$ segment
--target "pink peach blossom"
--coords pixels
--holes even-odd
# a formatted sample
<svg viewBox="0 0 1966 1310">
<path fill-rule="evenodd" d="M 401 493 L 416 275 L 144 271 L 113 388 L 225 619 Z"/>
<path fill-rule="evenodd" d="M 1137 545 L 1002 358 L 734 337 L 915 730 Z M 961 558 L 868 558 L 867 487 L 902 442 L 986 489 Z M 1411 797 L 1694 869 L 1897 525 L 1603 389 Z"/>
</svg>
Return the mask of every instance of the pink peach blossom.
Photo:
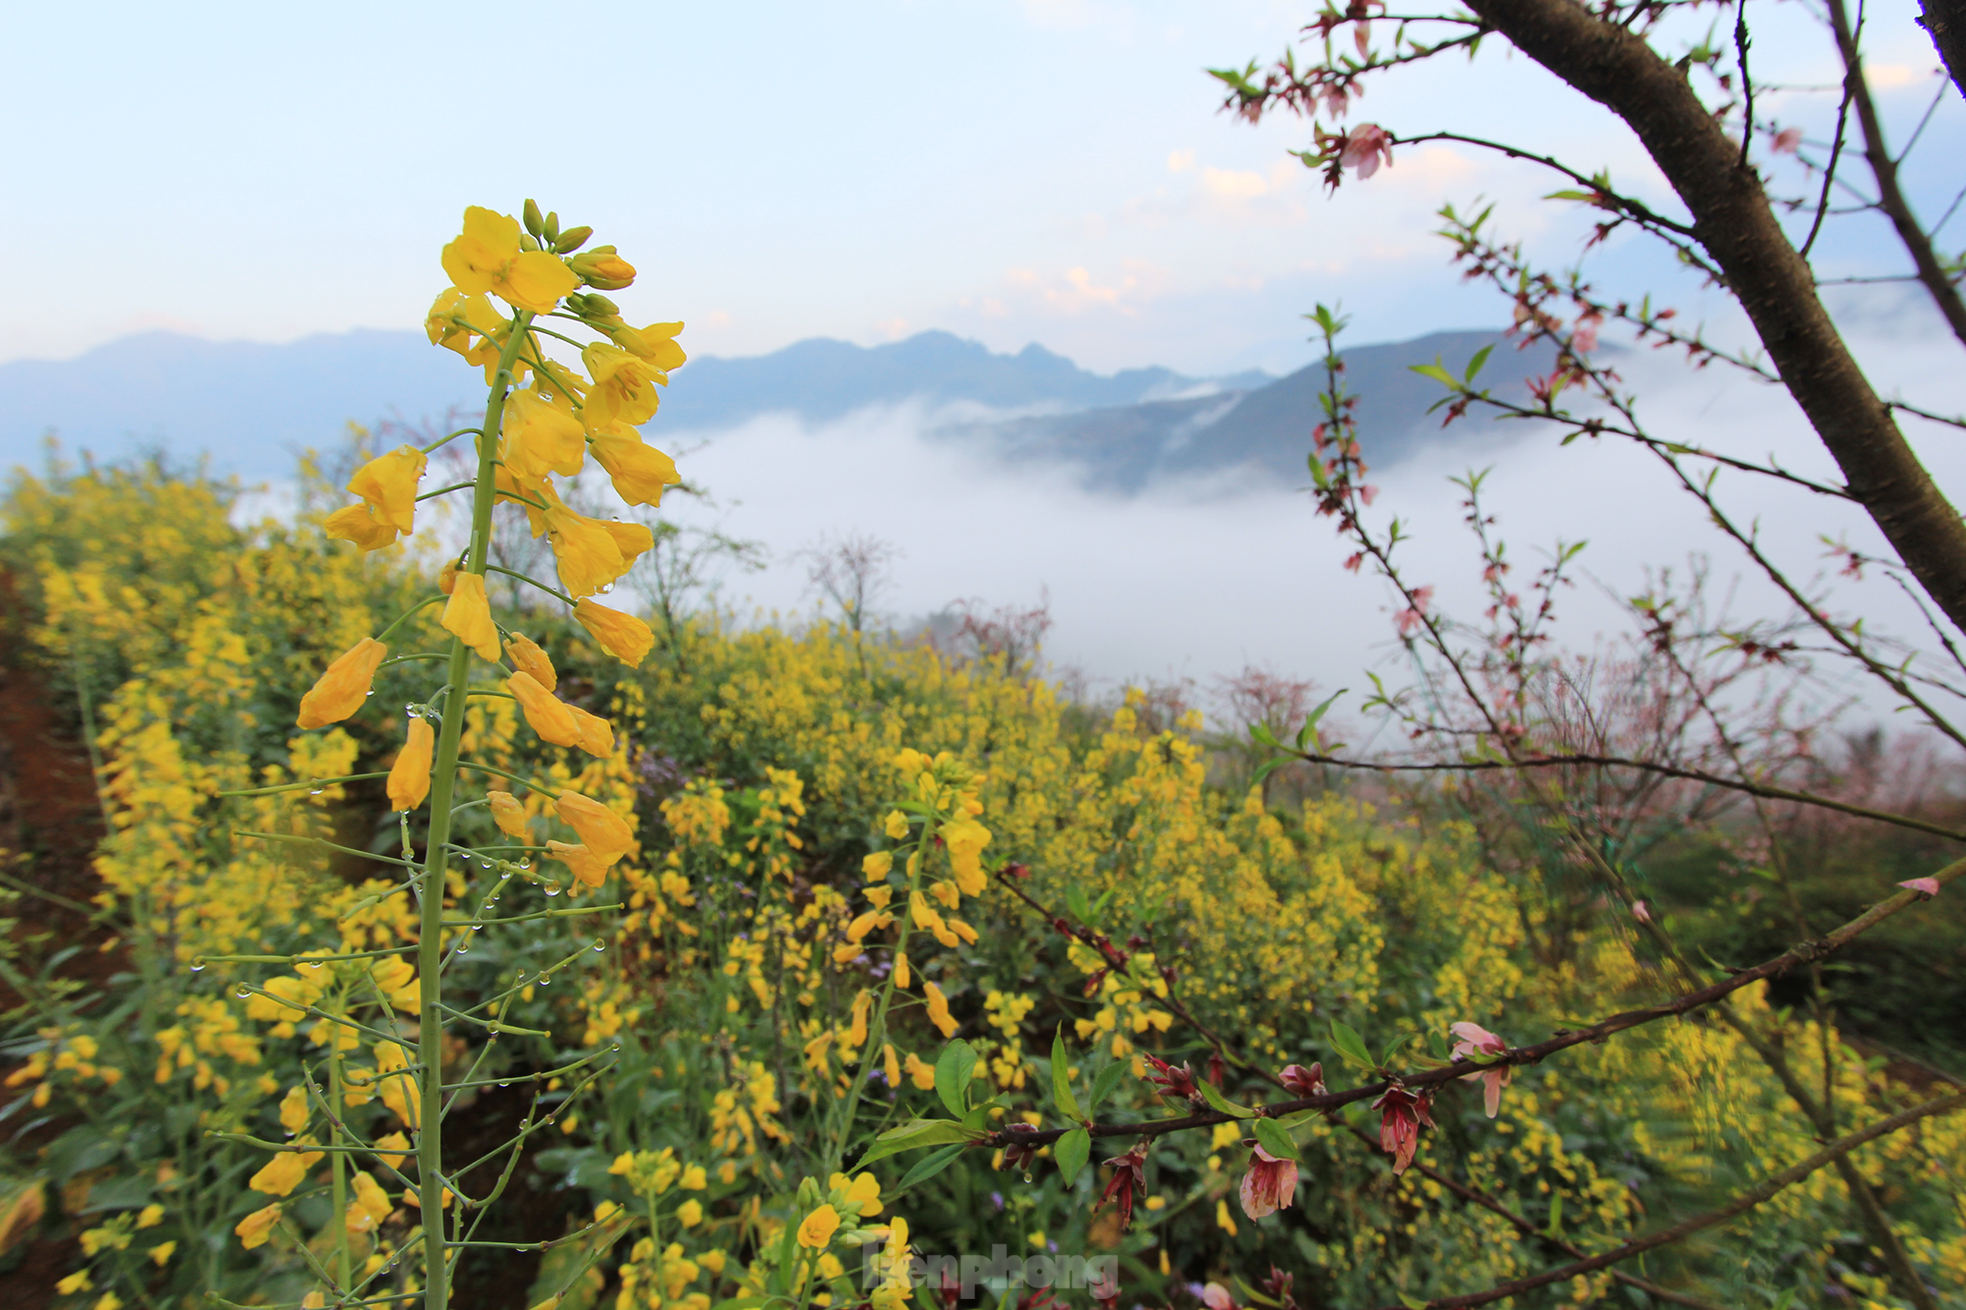
<svg viewBox="0 0 1966 1310">
<path fill-rule="evenodd" d="M 1940 890 L 1940 885 L 1935 877 L 1923 877 L 1899 882 L 1898 886 L 1921 894 L 1928 897 L 1937 895 Z"/>
<path fill-rule="evenodd" d="M 1274 1157 L 1259 1145 L 1254 1148 L 1254 1157 L 1240 1187 L 1241 1206 L 1250 1219 L 1258 1220 L 1292 1204 L 1298 1181 L 1298 1167 L 1295 1161 Z"/>
<path fill-rule="evenodd" d="M 1505 1040 L 1472 1022 L 1462 1021 L 1450 1025 L 1450 1032 L 1461 1040 L 1454 1045 L 1452 1055 L 1458 1058 L 1501 1055 L 1509 1049 Z M 1483 1082 L 1486 1114 L 1491 1119 L 1497 1116 L 1502 1090 L 1509 1084 L 1513 1071 L 1512 1066 L 1499 1066 L 1462 1076 L 1464 1080 L 1479 1080 Z"/>
<path fill-rule="evenodd" d="M 1776 134 L 1772 146 L 1773 153 L 1797 153 L 1803 137 L 1802 129 L 1796 127 L 1784 128 Z"/>
<path fill-rule="evenodd" d="M 1339 159 L 1340 166 L 1354 168 L 1361 181 L 1370 177 L 1377 171 L 1382 159 L 1387 166 L 1392 166 L 1391 135 L 1375 124 L 1364 123 L 1350 130 L 1345 136 Z"/>
</svg>

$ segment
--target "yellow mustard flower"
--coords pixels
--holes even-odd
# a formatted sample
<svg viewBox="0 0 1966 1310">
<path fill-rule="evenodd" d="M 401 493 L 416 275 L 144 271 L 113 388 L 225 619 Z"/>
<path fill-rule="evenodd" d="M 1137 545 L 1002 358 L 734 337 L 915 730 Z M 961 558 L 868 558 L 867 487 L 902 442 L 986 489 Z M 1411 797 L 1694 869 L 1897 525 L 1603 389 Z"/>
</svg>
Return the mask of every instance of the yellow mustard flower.
<svg viewBox="0 0 1966 1310">
<path fill-rule="evenodd" d="M 514 672 L 505 685 L 518 701 L 528 724 L 539 737 L 552 744 L 563 746 L 576 746 L 580 738 L 579 727 L 568 707 L 546 690 L 526 672 Z"/>
<path fill-rule="evenodd" d="M 519 223 L 515 219 L 476 205 L 465 210 L 462 234 L 444 247 L 441 264 L 456 286 L 468 295 L 490 292 L 518 308 L 541 314 L 552 312 L 561 298 L 578 288 L 581 279 L 563 260 L 546 251 L 525 251 L 521 248 Z"/>
<path fill-rule="evenodd" d="M 886 880 L 891 872 L 893 861 L 891 852 L 883 851 L 872 853 L 864 857 L 862 864 L 863 874 L 872 884 Z"/>
<path fill-rule="evenodd" d="M 430 343 L 453 350 L 471 363 L 484 363 L 479 350 L 470 343 L 474 333 L 488 339 L 500 337 L 509 324 L 482 294 L 469 295 L 453 285 L 438 295 L 426 317 L 425 327 Z"/>
<path fill-rule="evenodd" d="M 456 575 L 452 591 L 442 613 L 441 626 L 460 639 L 488 662 L 497 662 L 501 653 L 497 627 L 492 617 L 482 574 L 463 572 Z"/>
<path fill-rule="evenodd" d="M 356 1171 L 352 1180 L 354 1193 L 345 1218 L 346 1229 L 351 1236 L 370 1231 L 382 1223 L 394 1209 L 394 1204 L 386 1192 L 367 1171 Z"/>
<path fill-rule="evenodd" d="M 399 1130 L 377 1139 L 374 1144 L 376 1158 L 389 1168 L 400 1170 L 409 1158 L 410 1150 L 408 1140 Z"/>
<path fill-rule="evenodd" d="M 899 1089 L 901 1075 L 899 1063 L 895 1049 L 891 1043 L 883 1043 L 883 1073 L 888 1089 Z"/>
<path fill-rule="evenodd" d="M 611 723 L 576 706 L 569 705 L 568 709 L 575 719 L 580 735 L 576 743 L 579 749 L 598 758 L 608 758 L 613 755 L 615 747 L 614 731 Z"/>
<path fill-rule="evenodd" d="M 516 670 L 528 673 L 548 692 L 557 688 L 557 673 L 550 659 L 542 648 L 521 633 L 511 633 L 507 636 L 505 648 L 511 666 Z"/>
<path fill-rule="evenodd" d="M 628 565 L 614 534 L 608 530 L 609 525 L 580 514 L 559 503 L 550 503 L 543 516 L 547 535 L 555 554 L 561 580 L 568 593 L 576 598 L 589 596 L 618 579 L 627 571 Z"/>
<path fill-rule="evenodd" d="M 430 789 L 435 739 L 431 724 L 426 718 L 416 717 L 409 721 L 405 746 L 399 753 L 388 775 L 386 789 L 391 808 L 399 812 L 414 810 L 422 804 Z"/>
<path fill-rule="evenodd" d="M 177 1246 L 177 1240 L 170 1240 L 147 1248 L 146 1254 L 157 1266 L 162 1267 L 168 1262 L 174 1253 Z"/>
<path fill-rule="evenodd" d="M 528 820 L 523 806 L 509 791 L 494 790 L 487 792 L 487 801 L 494 820 L 500 830 L 508 836 L 524 841 L 530 838 Z"/>
<path fill-rule="evenodd" d="M 642 358 L 616 346 L 596 343 L 583 348 L 582 361 L 593 381 L 583 412 L 583 420 L 591 433 L 613 424 L 638 425 L 652 419 L 661 401 L 655 386 L 667 383 L 667 374 Z"/>
<path fill-rule="evenodd" d="M 858 1206 L 858 1217 L 864 1220 L 880 1214 L 883 1208 L 880 1198 L 880 1183 L 872 1173 L 864 1172 L 849 1180 L 845 1174 L 836 1174 L 829 1180 L 830 1186 L 844 1191 L 846 1203 Z"/>
<path fill-rule="evenodd" d="M 335 659 L 301 700 L 296 724 L 303 729 L 317 728 L 344 720 L 361 708 L 370 692 L 374 673 L 388 653 L 387 645 L 370 638 L 365 638 Z"/>
<path fill-rule="evenodd" d="M 74 1295 L 82 1291 L 91 1290 L 93 1286 L 89 1271 L 84 1270 L 59 1279 L 56 1285 L 57 1291 L 63 1295 Z"/>
<path fill-rule="evenodd" d="M 627 854 L 634 844 L 633 833 L 626 821 L 611 808 L 571 789 L 563 789 L 554 804 L 558 816 L 578 833 L 586 845 L 610 866 Z"/>
<path fill-rule="evenodd" d="M 330 539 L 350 541 L 363 551 L 373 551 L 393 544 L 400 535 L 395 527 L 377 517 L 369 504 L 359 502 L 336 511 L 324 521 L 324 534 Z"/>
<path fill-rule="evenodd" d="M 570 413 L 554 404 L 534 390 L 515 391 L 508 399 L 501 425 L 504 438 L 500 458 L 521 479 L 536 481 L 545 477 L 549 471 L 570 477 L 580 472 L 584 462 L 585 440 L 581 422 Z"/>
<path fill-rule="evenodd" d="M 674 339 L 684 328 L 684 322 L 657 323 L 638 329 L 618 321 L 603 327 L 617 345 L 666 373 L 682 366 L 688 360 L 685 351 Z"/>
<path fill-rule="evenodd" d="M 659 506 L 665 487 L 679 484 L 681 479 L 672 458 L 664 452 L 645 443 L 632 425 L 617 422 L 604 425 L 592 435 L 591 450 L 596 460 L 608 473 L 615 489 L 627 504 Z"/>
<path fill-rule="evenodd" d="M 986 878 L 980 863 L 980 852 L 991 840 L 990 832 L 971 818 L 963 817 L 947 825 L 940 834 L 945 840 L 956 882 L 964 894 L 978 897 L 985 888 Z"/>
<path fill-rule="evenodd" d="M 162 1205 L 153 1203 L 142 1208 L 139 1212 L 135 1225 L 138 1230 L 146 1229 L 160 1224 L 165 1216 L 165 1211 Z M 282 1112 L 283 1124 L 285 1120 L 285 1110 L 283 1105 Z"/>
<path fill-rule="evenodd" d="M 917 1088 L 921 1090 L 932 1090 L 935 1084 L 934 1066 L 921 1060 L 915 1053 L 909 1052 L 906 1057 L 905 1070 Z"/>
<path fill-rule="evenodd" d="M 833 1206 L 829 1204 L 820 1206 L 803 1220 L 798 1230 L 797 1239 L 799 1244 L 809 1249 L 822 1250 L 827 1247 L 840 1225 L 840 1216 Z"/>
<path fill-rule="evenodd" d="M 924 985 L 928 1016 L 945 1038 L 953 1037 L 959 1025 L 950 1013 L 946 997 L 934 982 L 925 980 Z"/>
<path fill-rule="evenodd" d="M 894 959 L 894 979 L 897 987 L 905 990 L 911 987 L 912 983 L 909 960 L 905 953 L 897 953 Z"/>
<path fill-rule="evenodd" d="M 654 635 L 648 624 L 636 617 L 598 604 L 584 597 L 576 602 L 574 616 L 607 653 L 630 667 L 638 667 L 654 644 Z"/>
<path fill-rule="evenodd" d="M 407 444 L 372 459 L 356 472 L 347 485 L 348 490 L 366 502 L 375 518 L 405 535 L 413 532 L 417 485 L 427 465 L 427 457 L 417 448 Z"/>
<path fill-rule="evenodd" d="M 288 1090 L 280 1104 L 278 1112 L 280 1122 L 289 1135 L 299 1134 L 306 1126 L 309 1118 L 309 1107 L 306 1087 L 296 1084 Z M 149 1226 L 139 1219 L 139 1227 Z M 161 1207 L 157 1212 L 161 1219 Z"/>
<path fill-rule="evenodd" d="M 701 1222 L 703 1217 L 703 1208 L 701 1202 L 695 1199 L 691 1198 L 678 1207 L 675 1213 L 678 1221 L 684 1228 L 692 1228 Z"/>
<path fill-rule="evenodd" d="M 701 1164 L 692 1164 L 685 1167 L 678 1184 L 685 1190 L 700 1191 L 708 1187 L 708 1174 Z"/>
<path fill-rule="evenodd" d="M 907 837 L 909 830 L 909 823 L 907 817 L 899 810 L 889 811 L 884 821 L 884 832 L 892 840 L 901 840 Z"/>
<path fill-rule="evenodd" d="M 420 1121 L 421 1103 L 415 1075 L 406 1072 L 410 1066 L 405 1049 L 395 1041 L 383 1040 L 375 1043 L 374 1050 L 378 1080 L 378 1094 L 385 1105 L 395 1113 L 408 1128 L 415 1129 Z"/>
<path fill-rule="evenodd" d="M 252 1190 L 275 1196 L 287 1196 L 307 1175 L 308 1169 L 324 1155 L 320 1152 L 294 1151 L 282 1151 L 250 1178 L 247 1185 Z"/>
<path fill-rule="evenodd" d="M 584 844 L 569 844 L 549 839 L 547 858 L 558 861 L 566 865 L 577 881 L 588 886 L 598 887 L 605 881 L 609 865 Z"/>
</svg>

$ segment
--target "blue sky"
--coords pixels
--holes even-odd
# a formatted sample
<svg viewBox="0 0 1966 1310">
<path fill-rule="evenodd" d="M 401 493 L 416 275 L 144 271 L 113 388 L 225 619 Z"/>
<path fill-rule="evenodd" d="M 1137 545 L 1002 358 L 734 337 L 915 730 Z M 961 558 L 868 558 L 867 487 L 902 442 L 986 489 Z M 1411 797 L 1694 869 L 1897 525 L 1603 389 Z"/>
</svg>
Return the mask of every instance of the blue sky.
<svg viewBox="0 0 1966 1310">
<path fill-rule="evenodd" d="M 685 319 L 694 352 L 756 354 L 814 334 L 872 343 L 939 326 L 1008 350 L 1035 340 L 1101 370 L 1156 362 L 1197 374 L 1255 365 L 1284 370 L 1309 360 L 1299 316 L 1319 300 L 1344 300 L 1362 341 L 1501 321 L 1501 306 L 1449 270 L 1432 215 L 1443 200 L 1498 199 L 1504 227 L 1561 260 L 1576 248 L 1577 220 L 1534 198 L 1553 185 L 1535 170 L 1446 145 L 1403 149 L 1394 168 L 1331 199 L 1286 150 L 1309 140 L 1309 124 L 1285 118 L 1252 128 L 1222 115 L 1206 68 L 1277 53 L 1315 7 L 1267 0 L 1214 0 L 1206 5 L 1096 0 L 871 0 L 813 5 L 397 4 L 30 5 L 9 17 L 12 61 L 0 98 L 11 123 L 12 202 L 0 209 L 14 310 L 0 330 L 0 359 L 67 357 L 128 332 L 166 326 L 221 339 L 285 340 L 319 331 L 414 326 L 442 281 L 435 257 L 468 202 L 514 210 L 526 194 L 611 238 L 644 272 L 629 300 L 638 316 Z M 1656 194 L 1658 181 L 1626 132 L 1526 62 L 1494 47 L 1471 69 L 1457 60 L 1375 85 L 1356 115 L 1407 133 L 1447 124 L 1555 151 Z M 1922 110 L 1936 62 L 1905 0 L 1873 5 L 1874 53 L 1890 112 L 1902 124 Z M 1821 43 L 1803 40 L 1799 6 L 1765 6 L 1754 57 L 1796 81 L 1830 80 Z M 1671 277 L 1640 247 L 1612 250 L 1604 274 L 1637 289 Z M 1945 105 L 1929 148 L 1957 155 L 1966 113 Z M 1860 231 L 1828 253 L 1864 267 L 1873 247 Z M 1821 96 L 1780 101 L 1804 124 L 1825 117 Z"/>
</svg>

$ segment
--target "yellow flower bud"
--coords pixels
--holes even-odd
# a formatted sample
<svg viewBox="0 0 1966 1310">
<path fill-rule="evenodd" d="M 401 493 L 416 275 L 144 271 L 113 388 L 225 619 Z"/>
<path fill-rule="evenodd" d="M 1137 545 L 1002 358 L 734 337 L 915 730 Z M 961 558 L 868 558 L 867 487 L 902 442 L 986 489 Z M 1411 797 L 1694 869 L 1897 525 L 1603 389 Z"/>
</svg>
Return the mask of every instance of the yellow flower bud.
<svg viewBox="0 0 1966 1310">
<path fill-rule="evenodd" d="M 614 246 L 606 245 L 575 255 L 570 262 L 572 271 L 580 281 L 602 291 L 626 288 L 632 284 L 636 276 L 636 268 L 619 257 Z"/>
<path fill-rule="evenodd" d="M 931 1022 L 935 1025 L 945 1038 L 953 1037 L 959 1025 L 950 1013 L 946 997 L 933 981 L 924 981 L 924 993 L 927 999 L 927 1012 Z"/>
<path fill-rule="evenodd" d="M 893 859 L 891 852 L 881 851 L 864 856 L 862 864 L 863 874 L 870 882 L 878 883 L 887 879 L 892 869 Z"/>
<path fill-rule="evenodd" d="M 607 758 L 613 755 L 615 748 L 615 738 L 611 723 L 576 706 L 569 705 L 568 709 L 574 717 L 581 736 L 576 743 L 579 749 L 598 758 Z"/>
</svg>

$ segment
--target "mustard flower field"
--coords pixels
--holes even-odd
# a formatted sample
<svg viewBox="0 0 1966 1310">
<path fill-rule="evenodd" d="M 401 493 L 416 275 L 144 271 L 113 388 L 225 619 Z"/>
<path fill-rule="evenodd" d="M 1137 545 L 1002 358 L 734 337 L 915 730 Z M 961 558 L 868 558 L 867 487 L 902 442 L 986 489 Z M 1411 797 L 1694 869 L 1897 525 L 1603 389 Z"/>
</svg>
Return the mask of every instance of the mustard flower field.
<svg viewBox="0 0 1966 1310">
<path fill-rule="evenodd" d="M 734 1310 L 1065 1305 L 1298 1308 L 1457 1305 L 1904 1306 L 1850 1180 L 1875 1199 L 1935 1305 L 1966 1306 L 1966 1125 L 1933 1109 L 1938 1063 L 1966 1046 L 1925 966 L 1963 926 L 1954 900 L 1914 886 L 1884 903 L 1928 916 L 1879 931 L 1865 965 L 1903 1005 L 1844 1030 L 1835 1007 L 1798 1005 L 1788 967 L 1750 970 L 1792 943 L 1752 880 L 1705 878 L 1721 842 L 1678 830 L 1658 848 L 1659 889 L 1633 913 L 1581 879 L 1533 798 L 1455 781 L 1374 781 L 1275 760 L 1237 724 L 1226 731 L 1165 687 L 1073 696 L 1016 650 L 938 643 L 861 621 L 743 622 L 709 604 L 636 605 L 617 584 L 676 544 L 620 510 L 655 507 L 684 473 L 639 432 L 685 353 L 677 324 L 629 325 L 630 261 L 528 203 L 519 218 L 473 207 L 449 246 L 428 332 L 489 387 L 481 425 L 309 470 L 300 521 L 235 524 L 236 488 L 160 461 L 17 472 L 4 499 L 10 742 L 21 805 L 1 887 L 0 1273 L 6 1304 L 124 1310 L 203 1306 Z M 1924 850 L 1848 838 L 1864 887 L 1827 865 L 1802 888 L 1828 926 L 1876 900 L 1877 872 Z M 1691 1001 L 1643 927 L 1672 915 L 1717 973 Z M 570 490 L 585 467 L 621 504 L 594 512 Z M 1833 1129 L 1794 1111 L 1798 1089 Z"/>
</svg>

